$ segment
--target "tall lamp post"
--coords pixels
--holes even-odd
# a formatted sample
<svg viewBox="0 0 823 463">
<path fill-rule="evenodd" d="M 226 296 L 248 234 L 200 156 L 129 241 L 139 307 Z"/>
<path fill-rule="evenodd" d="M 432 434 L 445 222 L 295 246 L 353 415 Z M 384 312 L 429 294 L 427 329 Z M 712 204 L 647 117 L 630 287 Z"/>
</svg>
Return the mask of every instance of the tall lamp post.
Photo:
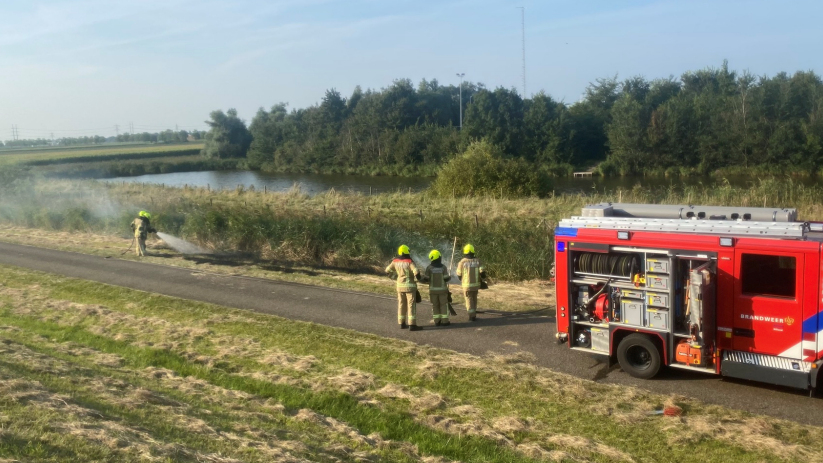
<svg viewBox="0 0 823 463">
<path fill-rule="evenodd" d="M 465 75 L 465 73 L 457 73 L 456 75 L 460 78 L 459 95 L 459 127 L 462 131 L 462 84 L 463 78 Z"/>
</svg>

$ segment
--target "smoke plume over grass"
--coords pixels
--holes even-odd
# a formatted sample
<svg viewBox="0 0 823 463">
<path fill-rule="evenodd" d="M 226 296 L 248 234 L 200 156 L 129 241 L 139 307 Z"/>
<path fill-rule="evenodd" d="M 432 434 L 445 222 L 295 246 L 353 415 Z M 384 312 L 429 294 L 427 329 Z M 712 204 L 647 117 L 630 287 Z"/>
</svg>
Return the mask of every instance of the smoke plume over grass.
<svg viewBox="0 0 823 463">
<path fill-rule="evenodd" d="M 207 254 L 211 252 L 192 243 L 171 235 L 162 232 L 158 232 L 157 235 L 161 239 L 171 248 L 183 254 Z"/>
</svg>

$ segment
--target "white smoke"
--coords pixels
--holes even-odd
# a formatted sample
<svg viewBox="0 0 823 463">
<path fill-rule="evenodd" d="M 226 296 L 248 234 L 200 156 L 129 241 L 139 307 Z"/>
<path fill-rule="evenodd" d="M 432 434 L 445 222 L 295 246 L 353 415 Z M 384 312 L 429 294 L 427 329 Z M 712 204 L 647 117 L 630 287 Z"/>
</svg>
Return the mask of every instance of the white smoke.
<svg viewBox="0 0 823 463">
<path fill-rule="evenodd" d="M 157 234 L 168 246 L 181 253 L 186 254 L 209 254 L 209 251 L 192 243 L 166 233 L 158 232 Z"/>
<path fill-rule="evenodd" d="M 449 271 L 450 275 L 455 275 L 457 263 L 462 257 L 461 249 L 459 247 L 459 242 L 455 252 L 453 262 L 451 258 L 453 246 L 452 242 L 443 241 L 436 244 L 421 247 L 418 252 L 412 251 L 412 259 L 420 270 L 422 272 L 430 265 L 430 261 L 427 256 L 431 250 L 436 249 L 441 252 L 441 261 L 443 265 L 449 266 Z"/>
</svg>

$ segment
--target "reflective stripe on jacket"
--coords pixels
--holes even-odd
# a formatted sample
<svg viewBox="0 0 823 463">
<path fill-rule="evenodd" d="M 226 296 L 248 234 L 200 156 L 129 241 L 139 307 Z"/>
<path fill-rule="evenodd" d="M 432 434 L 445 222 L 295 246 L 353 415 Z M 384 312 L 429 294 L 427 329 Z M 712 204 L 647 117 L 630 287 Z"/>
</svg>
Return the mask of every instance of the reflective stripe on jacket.
<svg viewBox="0 0 823 463">
<path fill-rule="evenodd" d="M 458 262 L 456 273 L 461 280 L 463 289 L 468 290 L 479 290 L 481 285 L 480 274 L 483 270 L 482 266 L 479 260 L 480 259 L 472 258 L 473 259 L 465 258 Z"/>
<path fill-rule="evenodd" d="M 432 294 L 440 294 L 448 292 L 448 285 L 447 281 L 450 276 L 446 267 L 441 264 L 440 266 L 430 265 L 426 268 L 425 273 L 429 280 L 429 292 Z"/>
<path fill-rule="evenodd" d="M 419 271 L 411 259 L 403 259 L 399 258 L 392 261 L 392 262 L 386 269 L 386 273 L 393 273 L 397 275 L 396 284 L 396 288 L 398 292 L 414 292 L 417 288 L 415 280 L 415 275 L 419 275 Z"/>
<path fill-rule="evenodd" d="M 140 218 L 136 218 L 131 225 L 132 229 L 133 227 L 135 237 L 145 237 L 147 233 L 145 222 Z"/>
</svg>

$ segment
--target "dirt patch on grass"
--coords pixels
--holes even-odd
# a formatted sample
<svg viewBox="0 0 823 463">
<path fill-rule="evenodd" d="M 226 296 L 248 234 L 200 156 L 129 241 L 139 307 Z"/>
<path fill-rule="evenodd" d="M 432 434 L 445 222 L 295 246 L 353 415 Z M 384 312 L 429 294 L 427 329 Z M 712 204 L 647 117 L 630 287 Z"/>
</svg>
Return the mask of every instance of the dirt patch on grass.
<svg viewBox="0 0 823 463">
<path fill-rule="evenodd" d="M 541 411 L 544 405 L 551 410 L 569 410 L 611 426 L 642 430 L 680 450 L 713 440 L 786 460 L 797 454 L 805 461 L 822 462 L 818 451 L 807 443 L 823 436 L 819 429 L 761 417 L 754 418 L 732 410 L 718 411 L 684 397 L 656 395 L 636 388 L 600 384 L 564 375 L 532 365 L 533 355 L 525 352 L 492 353 L 479 357 L 341 330 L 332 331 L 321 341 L 329 345 L 361 346 L 404 356 L 404 369 L 391 372 L 393 380 L 406 374 L 412 387 L 387 381 L 374 373 L 340 365 L 324 348 L 317 350 L 317 357 L 265 346 L 276 343 L 270 339 L 228 334 L 222 323 L 257 323 L 231 311 L 210 315 L 184 323 L 162 318 L 166 312 L 143 316 L 134 315 L 145 307 L 137 303 L 124 313 L 101 306 L 44 299 L 45 290 L 36 286 L 17 288 L 0 287 L 0 295 L 14 313 L 34 319 L 49 320 L 64 326 L 88 326 L 103 336 L 143 346 L 168 349 L 202 365 L 242 376 L 309 389 L 341 391 L 371 405 L 409 413 L 419 423 L 455 435 L 481 436 L 527 456 L 548 460 L 633 461 L 620 443 L 596 433 L 579 436 Z M 328 452 L 365 452 L 374 457 L 380 450 L 379 436 L 356 436 L 356 431 L 330 418 L 289 412 L 280 404 L 238 391 L 219 388 L 205 381 L 179 376 L 171 370 L 149 368 L 136 371 L 137 376 L 155 382 L 125 393 L 113 381 L 103 383 L 119 406 L 133 410 L 145 405 L 173 417 L 173 424 L 196 434 L 210 435 L 217 431 L 208 418 L 167 393 L 158 393 L 155 388 L 181 391 L 189 397 L 234 415 L 240 424 L 224 432 L 232 445 L 254 447 L 269 431 L 254 423 L 265 422 L 262 412 L 277 420 L 298 420 L 303 426 L 312 423 L 330 434 Z M 58 352 L 118 373 L 131 372 L 127 360 L 71 343 L 56 344 L 32 334 L 38 344 L 51 346 Z M 489 396 L 438 393 L 442 384 L 472 377 L 498 391 L 508 386 L 520 402 L 489 403 Z M 649 416 L 648 412 L 675 402 L 687 411 L 682 418 Z M 59 362 L 42 361 L 39 368 L 56 375 L 73 375 Z M 20 364 L 28 360 L 0 342 L 0 354 Z M 19 336 L 19 328 L 0 328 L 0 335 Z M 249 333 L 232 326 L 230 333 Z M 517 348 L 515 341 L 504 344 L 512 348 Z M 388 447 L 405 453 L 401 447 Z M 316 351 L 300 349 L 301 353 Z"/>
<path fill-rule="evenodd" d="M 345 367 L 339 375 L 326 378 L 326 383 L 333 388 L 344 392 L 351 395 L 359 394 L 375 386 L 375 379 L 374 375 L 351 368 Z"/>
<path fill-rule="evenodd" d="M 823 462 L 823 455 L 807 446 L 788 444 L 772 436 L 782 433 L 774 423 L 762 417 L 732 418 L 724 418 L 716 416 L 684 416 L 672 420 L 664 429 L 669 432 L 670 440 L 673 444 L 685 445 L 705 439 L 719 439 L 741 447 L 745 446 L 773 454 L 788 461 L 801 461 L 811 463 L 818 463 Z"/>
<path fill-rule="evenodd" d="M 77 405 L 69 396 L 53 393 L 44 388 L 39 382 L 20 379 L 12 379 L 0 373 L 0 395 L 6 400 L 23 405 L 32 411 L 19 418 L 25 420 L 48 417 L 48 430 L 38 432 L 37 438 L 48 441 L 51 436 L 56 440 L 58 435 L 67 435 L 103 448 L 110 452 L 126 457 L 136 455 L 143 461 L 165 461 L 183 456 L 198 461 L 227 462 L 237 462 L 241 460 L 226 458 L 218 454 L 200 452 L 177 443 L 163 442 L 141 429 L 125 426 L 116 421 L 106 419 L 104 415 L 93 409 Z M 26 437 L 25 426 L 22 422 L 13 427 L 21 437 Z M 32 356 L 35 362 L 38 356 Z M 302 460 L 288 460 L 296 462 Z"/>
<path fill-rule="evenodd" d="M 367 436 L 364 436 L 350 426 L 340 421 L 333 418 L 321 415 L 309 409 L 301 409 L 294 416 L 296 420 L 308 422 L 327 427 L 335 433 L 345 435 L 361 444 L 380 449 L 390 449 L 397 451 L 414 460 L 424 462 L 446 462 L 451 461 L 440 457 L 422 457 L 416 447 L 406 442 L 400 442 L 383 439 L 379 434 L 373 433 Z M 362 455 L 353 455 L 356 457 L 362 457 Z"/>
<path fill-rule="evenodd" d="M 289 419 L 284 406 L 269 399 L 265 400 L 244 392 L 221 388 L 204 381 L 178 375 L 171 370 L 159 368 L 147 368 L 137 372 L 146 378 L 157 381 L 164 387 L 185 392 L 218 405 L 236 418 L 233 431 L 218 430 L 203 419 L 196 416 L 196 410 L 189 405 L 160 392 L 140 387 L 135 388 L 120 380 L 106 377 L 82 380 L 82 390 L 93 395 L 98 400 L 126 410 L 153 410 L 151 414 L 191 434 L 205 436 L 210 440 L 225 444 L 224 448 L 251 449 L 263 457 L 262 461 L 287 462 L 306 462 L 311 460 L 296 455 L 318 452 L 316 448 L 310 451 L 301 441 L 284 440 L 271 431 L 255 427 L 249 423 L 271 422 L 273 418 Z M 68 412 L 64 421 L 56 425 L 55 429 L 90 442 L 123 452 L 138 453 L 152 461 L 185 454 L 199 461 L 243 461 L 235 458 L 193 451 L 181 445 L 164 443 L 146 431 L 134 428 L 106 419 L 97 411 L 74 405 L 68 395 L 53 394 L 35 382 L 4 379 L 0 372 L 0 395 L 14 403 L 35 402 L 46 408 Z M 369 459 L 376 453 L 389 448 L 420 460 L 420 456 L 411 444 L 386 441 L 376 436 L 363 436 L 346 424 L 328 417 L 312 421 L 323 429 L 328 446 L 322 451 L 326 458 L 338 455 L 352 455 L 365 460 Z M 34 352 L 20 344 L 5 344 L 5 354 L 14 354 L 9 357 L 41 372 L 54 372 L 57 365 L 63 367 L 58 371 L 89 374 L 76 367 L 72 368 L 63 361 Z M 293 418 L 298 421 L 305 421 L 312 412 L 307 409 Z M 344 442 L 371 447 L 365 450 L 352 447 Z M 61 350 L 70 351 L 72 347 L 68 346 Z"/>
<path fill-rule="evenodd" d="M 297 356 L 281 351 L 272 352 L 271 348 L 264 350 L 269 353 L 263 357 L 260 362 L 267 365 L 273 365 L 291 369 L 298 371 L 305 372 L 313 368 L 318 362 L 314 356 Z M 255 355 L 253 352 L 249 355 Z"/>
</svg>

